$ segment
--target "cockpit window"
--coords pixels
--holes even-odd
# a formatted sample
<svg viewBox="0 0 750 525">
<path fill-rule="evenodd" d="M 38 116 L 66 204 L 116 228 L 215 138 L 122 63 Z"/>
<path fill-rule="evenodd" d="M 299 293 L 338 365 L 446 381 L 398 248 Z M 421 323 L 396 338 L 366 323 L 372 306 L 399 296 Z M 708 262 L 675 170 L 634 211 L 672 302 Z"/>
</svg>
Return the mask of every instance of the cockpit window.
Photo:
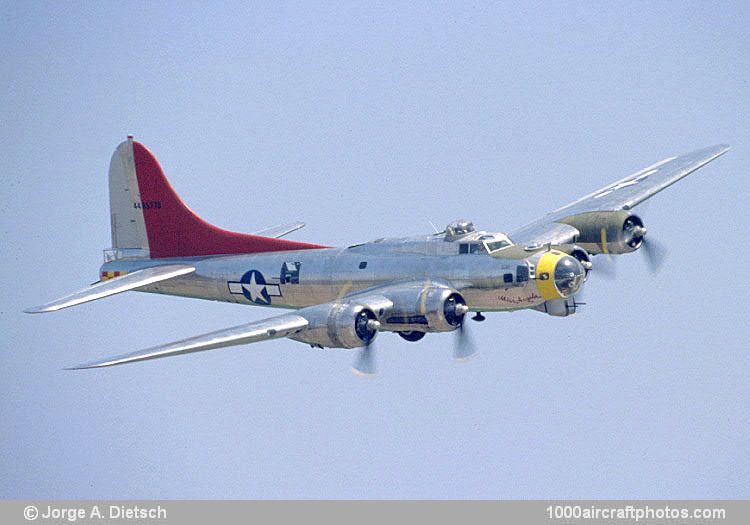
<svg viewBox="0 0 750 525">
<path fill-rule="evenodd" d="M 474 242 L 472 243 L 459 243 L 459 254 L 472 254 L 481 253 L 484 251 L 483 246 L 479 243 Z"/>
<path fill-rule="evenodd" d="M 489 251 L 492 252 L 499 250 L 506 247 L 510 245 L 509 241 L 503 240 L 498 240 L 500 241 L 495 241 L 487 242 L 486 244 Z"/>
<path fill-rule="evenodd" d="M 495 253 L 508 247 L 513 245 L 508 237 L 503 234 L 497 233 L 488 238 L 483 240 L 487 251 L 491 254 Z"/>
</svg>

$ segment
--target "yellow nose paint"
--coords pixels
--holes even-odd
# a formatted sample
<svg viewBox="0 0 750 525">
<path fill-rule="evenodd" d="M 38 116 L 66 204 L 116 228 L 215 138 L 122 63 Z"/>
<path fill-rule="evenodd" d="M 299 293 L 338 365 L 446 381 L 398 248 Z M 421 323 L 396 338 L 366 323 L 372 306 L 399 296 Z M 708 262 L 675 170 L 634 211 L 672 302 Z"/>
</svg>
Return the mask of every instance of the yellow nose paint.
<svg viewBox="0 0 750 525">
<path fill-rule="evenodd" d="M 554 272 L 557 262 L 567 255 L 556 250 L 552 250 L 547 252 L 542 256 L 537 264 L 536 273 L 536 284 L 539 292 L 542 297 L 547 300 L 558 299 L 564 298 L 557 289 L 554 282 Z M 543 278 L 546 273 L 547 278 Z"/>
</svg>

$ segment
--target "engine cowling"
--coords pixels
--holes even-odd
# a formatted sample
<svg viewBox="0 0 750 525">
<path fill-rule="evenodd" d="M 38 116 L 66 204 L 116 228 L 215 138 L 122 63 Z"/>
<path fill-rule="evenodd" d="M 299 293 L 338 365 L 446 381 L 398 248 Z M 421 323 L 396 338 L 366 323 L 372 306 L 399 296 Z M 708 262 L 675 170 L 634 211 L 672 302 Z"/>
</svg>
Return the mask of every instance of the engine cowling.
<svg viewBox="0 0 750 525">
<path fill-rule="evenodd" d="M 387 297 L 377 294 L 363 297 L 362 303 L 355 302 L 327 304 L 305 310 L 305 317 L 308 321 L 308 326 L 301 332 L 289 338 L 319 347 L 338 348 L 355 348 L 369 345 L 375 338 L 379 330 L 402 332 L 445 332 L 455 330 L 461 326 L 469 309 L 463 297 L 455 290 L 445 285 L 433 282 L 426 285 L 407 285 L 388 290 Z"/>
<path fill-rule="evenodd" d="M 642 245 L 646 230 L 642 221 L 638 216 L 625 211 L 605 211 L 603 212 L 591 212 L 571 216 L 559 221 L 574 227 L 580 232 L 575 241 L 576 245 L 591 254 L 598 254 L 602 253 L 619 254 L 627 253 L 637 250 Z"/>
<path fill-rule="evenodd" d="M 465 315 L 469 309 L 463 297 L 456 291 L 448 287 L 431 285 L 422 287 L 411 287 L 389 294 L 389 298 L 393 302 L 393 306 L 381 320 L 383 330 L 406 332 L 410 331 L 427 332 L 446 332 L 455 330 L 463 323 Z"/>
<path fill-rule="evenodd" d="M 373 311 L 362 304 L 347 304 L 321 305 L 321 307 L 305 315 L 309 323 L 306 330 L 290 338 L 316 346 L 332 348 L 356 348 L 366 346 L 373 342 L 381 325 Z"/>
</svg>

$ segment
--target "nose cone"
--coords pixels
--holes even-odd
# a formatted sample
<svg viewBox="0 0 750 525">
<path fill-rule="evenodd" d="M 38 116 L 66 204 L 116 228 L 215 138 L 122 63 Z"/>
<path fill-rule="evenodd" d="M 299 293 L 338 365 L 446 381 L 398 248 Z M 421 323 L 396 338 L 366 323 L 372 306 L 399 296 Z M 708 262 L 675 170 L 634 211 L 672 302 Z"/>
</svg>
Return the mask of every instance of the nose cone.
<svg viewBox="0 0 750 525">
<path fill-rule="evenodd" d="M 585 270 L 579 261 L 575 258 L 571 256 L 564 256 L 556 263 L 554 273 L 554 279 L 555 285 L 559 292 L 564 297 L 568 297 L 578 292 L 584 280 L 585 274 Z"/>
</svg>

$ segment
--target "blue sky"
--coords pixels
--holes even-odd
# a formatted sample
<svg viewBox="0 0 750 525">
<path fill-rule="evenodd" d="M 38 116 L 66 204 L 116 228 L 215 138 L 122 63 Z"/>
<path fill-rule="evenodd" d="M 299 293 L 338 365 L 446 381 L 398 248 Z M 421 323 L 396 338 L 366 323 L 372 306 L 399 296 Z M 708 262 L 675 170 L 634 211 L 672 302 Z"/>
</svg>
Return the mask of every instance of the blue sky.
<svg viewBox="0 0 750 525">
<path fill-rule="evenodd" d="M 747 241 L 750 39 L 747 3 L 371 3 L 135 3 L 0 3 L 0 104 L 4 137 L 0 147 L 3 301 L 0 307 L 0 498 L 745 498 L 750 496 L 750 469 Z M 45 316 L 27 316 L 20 311 L 96 281 L 102 250 L 110 246 L 106 170 L 112 150 L 130 132 L 154 151 L 178 192 L 195 211 L 221 227 L 247 231 L 295 219 L 308 222 L 294 239 L 336 245 L 431 231 L 428 220 L 440 225 L 465 216 L 484 230 L 512 230 L 551 209 L 665 157 L 726 141 L 734 150 L 653 200 L 642 213 L 651 234 L 671 249 L 660 275 L 649 274 L 640 253 L 619 259 L 616 280 L 589 279 L 586 307 L 573 318 L 555 319 L 536 312 L 497 314 L 469 327 L 482 355 L 464 365 L 451 361 L 451 336 L 429 336 L 415 345 L 387 333 L 379 338 L 379 377 L 369 381 L 351 375 L 352 352 L 320 351 L 287 340 L 88 372 L 63 372 L 62 367 L 261 318 L 269 310 L 133 293 Z"/>
</svg>

